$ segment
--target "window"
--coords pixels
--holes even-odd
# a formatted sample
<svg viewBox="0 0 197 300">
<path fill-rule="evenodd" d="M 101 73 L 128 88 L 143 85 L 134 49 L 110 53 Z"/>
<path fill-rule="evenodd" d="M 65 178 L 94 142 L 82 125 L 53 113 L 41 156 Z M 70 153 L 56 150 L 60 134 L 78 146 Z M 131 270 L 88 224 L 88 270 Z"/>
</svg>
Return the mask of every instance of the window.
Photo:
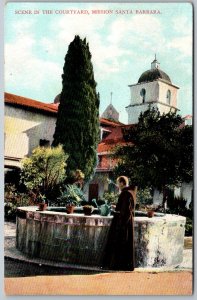
<svg viewBox="0 0 197 300">
<path fill-rule="evenodd" d="M 171 102 L 171 91 L 169 90 L 167 91 L 166 100 L 167 104 L 169 104 L 170 106 Z"/>
<path fill-rule="evenodd" d="M 40 144 L 39 142 L 40 147 L 49 147 L 50 145 L 50 141 L 49 140 L 41 139 L 40 140 Z"/>
<path fill-rule="evenodd" d="M 140 91 L 140 95 L 142 99 L 142 103 L 145 103 L 146 90 L 144 88 Z"/>
</svg>

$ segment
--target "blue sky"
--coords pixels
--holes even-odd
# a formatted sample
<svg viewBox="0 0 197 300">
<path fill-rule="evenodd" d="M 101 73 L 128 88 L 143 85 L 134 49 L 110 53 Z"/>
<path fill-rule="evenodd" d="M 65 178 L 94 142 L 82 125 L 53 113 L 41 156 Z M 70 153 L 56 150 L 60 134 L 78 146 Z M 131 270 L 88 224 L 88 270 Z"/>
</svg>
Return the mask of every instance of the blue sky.
<svg viewBox="0 0 197 300">
<path fill-rule="evenodd" d="M 110 102 L 110 93 L 113 92 L 113 104 L 120 114 L 120 121 L 127 123 L 128 118 L 125 108 L 130 103 L 130 93 L 128 85 L 136 83 L 143 72 L 149 69 L 156 52 L 162 70 L 170 76 L 172 82 L 180 87 L 178 98 L 178 106 L 182 115 L 192 114 L 192 6 L 188 3 L 98 3 L 8 3 L 6 7 L 5 26 L 5 91 L 49 103 L 53 102 L 55 96 L 61 92 L 62 88 L 61 76 L 68 45 L 78 33 L 82 38 L 86 37 L 89 43 L 97 86 L 101 99 L 100 112 L 101 114 Z M 133 10 L 133 14 L 102 14 L 92 15 L 91 10 Z M 58 14 L 55 12 L 69 9 L 84 10 L 89 10 L 89 15 Z M 162 14 L 136 14 L 134 10 L 159 10 Z M 40 14 L 16 14 L 15 10 L 39 10 Z M 43 10 L 52 10 L 54 14 L 43 14 Z"/>
</svg>

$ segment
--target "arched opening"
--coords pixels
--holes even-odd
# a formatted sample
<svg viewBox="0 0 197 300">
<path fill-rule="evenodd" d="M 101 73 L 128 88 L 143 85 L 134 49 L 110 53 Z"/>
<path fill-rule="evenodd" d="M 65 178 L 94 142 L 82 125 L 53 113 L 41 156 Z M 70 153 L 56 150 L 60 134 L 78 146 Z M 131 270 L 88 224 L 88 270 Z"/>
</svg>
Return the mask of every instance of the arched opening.
<svg viewBox="0 0 197 300">
<path fill-rule="evenodd" d="M 142 103 L 145 103 L 146 91 L 144 88 L 142 90 L 141 88 L 140 95 L 142 98 Z"/>
<path fill-rule="evenodd" d="M 172 91 L 168 90 L 166 96 L 166 100 L 167 104 L 169 104 L 170 106 L 171 102 L 171 92 Z"/>
</svg>

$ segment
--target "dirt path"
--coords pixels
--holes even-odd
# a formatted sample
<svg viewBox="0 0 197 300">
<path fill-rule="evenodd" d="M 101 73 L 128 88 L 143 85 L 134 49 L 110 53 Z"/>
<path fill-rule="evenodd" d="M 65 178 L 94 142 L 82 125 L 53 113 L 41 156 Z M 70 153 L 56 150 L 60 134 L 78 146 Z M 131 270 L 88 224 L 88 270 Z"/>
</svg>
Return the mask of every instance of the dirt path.
<svg viewBox="0 0 197 300">
<path fill-rule="evenodd" d="M 151 272 L 147 273 L 129 272 L 108 273 L 93 275 L 78 275 L 56 276 L 40 276 L 34 277 L 12 278 L 5 278 L 5 289 L 6 295 L 192 295 L 192 272 L 184 272 L 171 272 L 161 273 Z"/>
</svg>

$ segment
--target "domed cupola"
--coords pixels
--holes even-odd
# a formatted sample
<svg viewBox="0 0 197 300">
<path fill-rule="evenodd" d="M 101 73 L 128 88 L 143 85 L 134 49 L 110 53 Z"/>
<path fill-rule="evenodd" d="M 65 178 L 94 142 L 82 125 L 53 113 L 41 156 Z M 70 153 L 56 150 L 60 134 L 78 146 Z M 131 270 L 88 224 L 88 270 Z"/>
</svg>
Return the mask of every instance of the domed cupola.
<svg viewBox="0 0 197 300">
<path fill-rule="evenodd" d="M 155 58 L 151 64 L 151 69 L 146 71 L 142 73 L 138 81 L 138 83 L 149 82 L 159 79 L 159 78 L 169 83 L 171 83 L 171 79 L 170 78 L 165 72 L 161 70 L 159 65 L 160 65 L 157 59 L 155 54 Z"/>
</svg>

